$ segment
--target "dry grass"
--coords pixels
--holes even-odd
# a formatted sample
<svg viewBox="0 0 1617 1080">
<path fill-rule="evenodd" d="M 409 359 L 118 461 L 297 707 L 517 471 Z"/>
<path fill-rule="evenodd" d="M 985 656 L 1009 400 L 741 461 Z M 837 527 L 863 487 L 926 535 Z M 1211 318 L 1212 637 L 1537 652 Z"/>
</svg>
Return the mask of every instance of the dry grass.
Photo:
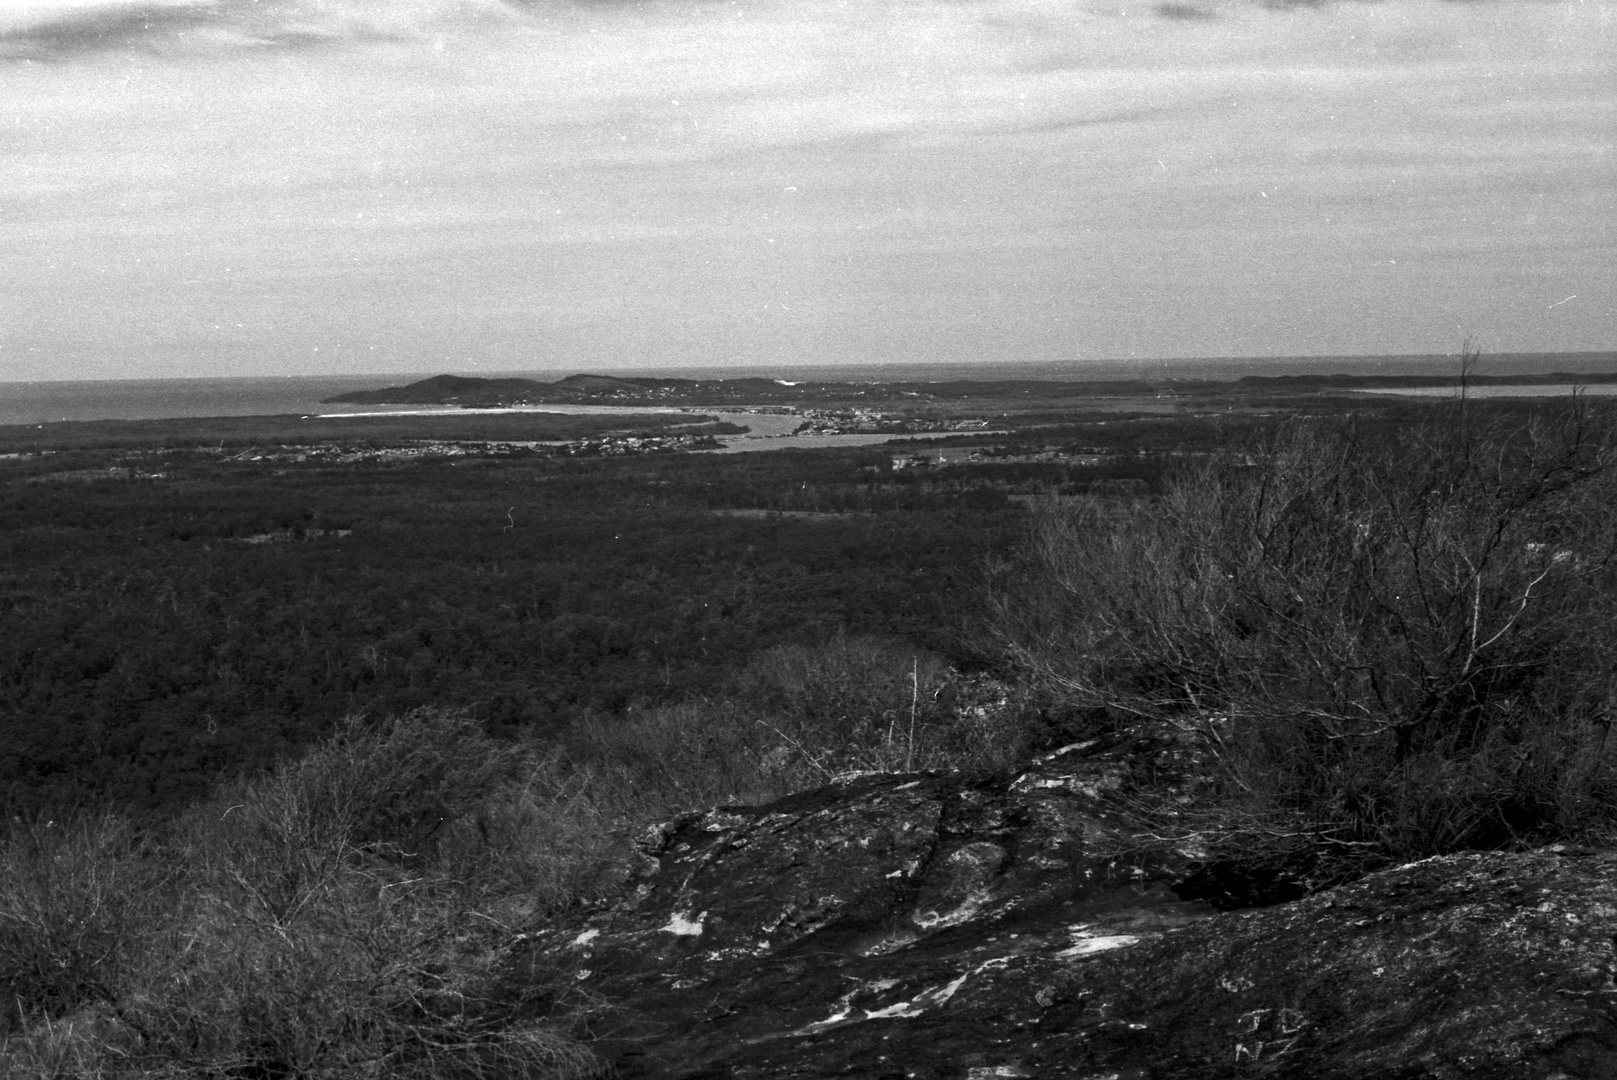
<svg viewBox="0 0 1617 1080">
<path fill-rule="evenodd" d="M 781 646 L 759 654 L 727 695 L 578 724 L 567 744 L 570 757 L 597 772 L 596 789 L 612 802 L 617 816 L 643 819 L 705 805 L 762 802 L 851 773 L 944 770 L 990 771 L 1010 765 L 1026 752 L 1025 735 L 1015 708 L 998 685 L 964 679 L 936 657 L 898 641 L 838 635 L 816 646 Z"/>
<path fill-rule="evenodd" d="M 305 758 L 231 788 L 178 823 L 160 842 L 138 842 L 129 828 L 113 819 L 19 830 L 0 857 L 0 970 L 17 1012 L 0 1057 L 0 1073 L 21 1077 L 572 1077 L 600 1071 L 590 1053 L 556 1026 L 521 1018 L 488 992 L 512 918 L 531 917 L 537 905 L 528 887 L 545 868 L 508 860 L 496 845 L 533 841 L 534 827 L 513 827 L 513 806 L 562 794 L 531 789 L 534 761 L 488 738 L 459 715 L 422 710 L 372 727 L 356 722 Z"/>
</svg>

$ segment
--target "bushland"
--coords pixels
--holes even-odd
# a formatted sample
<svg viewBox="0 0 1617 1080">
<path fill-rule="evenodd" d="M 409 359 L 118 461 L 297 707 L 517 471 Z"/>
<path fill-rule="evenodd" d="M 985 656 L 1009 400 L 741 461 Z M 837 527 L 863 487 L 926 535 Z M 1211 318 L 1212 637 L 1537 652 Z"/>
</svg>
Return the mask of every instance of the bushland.
<svg viewBox="0 0 1617 1080">
<path fill-rule="evenodd" d="M 1605 835 L 1617 821 L 1617 778 L 1610 735 L 1617 682 L 1617 513 L 1617 444 L 1612 415 L 1576 398 L 1526 416 L 1452 402 L 1397 430 L 1345 420 L 1293 421 L 1272 438 L 1190 463 L 1150 500 L 1051 499 L 1040 508 L 1024 558 L 997 571 L 994 621 L 998 642 L 1045 694 L 1101 725 L 1165 722 L 1191 735 L 1208 762 L 1205 788 L 1193 805 L 1150 807 L 1148 835 L 1219 858 L 1324 861 L 1327 876 L 1348 877 L 1367 866 L 1447 852 Z"/>
<path fill-rule="evenodd" d="M 613 894 L 645 823 L 702 805 L 763 801 L 852 772 L 1008 768 L 1047 738 L 1142 723 L 1178 729 L 1205 761 L 1202 787 L 1189 802 L 1140 803 L 1140 843 L 1202 848 L 1209 860 L 1316 861 L 1320 880 L 1438 851 L 1607 837 L 1617 820 L 1617 783 L 1608 739 L 1617 674 L 1617 521 L 1612 417 L 1579 402 L 1530 415 L 1459 407 L 1426 412 L 1400 428 L 1357 420 L 1297 421 L 1242 446 L 1177 454 L 1182 467 L 1148 497 L 1054 495 L 1038 508 L 1027 548 L 992 573 L 989 639 L 979 652 L 1021 673 L 1020 687 L 962 674 L 908 631 L 935 617 L 963 559 L 992 552 L 983 522 L 949 533 L 950 512 L 915 516 L 901 532 L 864 523 L 758 522 L 683 511 L 639 525 L 700 552 L 702 569 L 657 609 L 675 613 L 646 648 L 596 650 L 613 663 L 583 667 L 497 627 L 467 640 L 468 679 L 487 684 L 495 645 L 506 647 L 538 689 L 569 676 L 596 685 L 629 660 L 689 656 L 687 678 L 665 665 L 662 696 L 637 692 L 608 707 L 582 699 L 555 730 L 439 707 L 348 718 L 304 755 L 223 785 L 170 821 L 138 824 L 111 814 L 39 816 L 0 829 L 0 1076 L 97 1078 L 584 1076 L 598 1069 L 574 1032 L 610 1020 L 610 1003 L 584 998 L 569 978 L 539 979 L 514 995 L 501 974 L 502 947 L 564 906 Z M 645 626 L 647 589 L 674 561 L 616 554 L 634 519 L 625 511 L 568 545 L 563 531 L 473 563 L 494 582 L 458 608 L 428 595 L 419 618 L 437 652 L 448 652 L 445 624 L 497 593 L 541 613 L 538 592 L 506 581 L 541 549 L 595 549 L 617 560 L 570 589 L 591 603 L 561 612 L 576 625 Z M 796 546 L 773 578 L 740 573 L 752 550 Z M 696 492 L 697 461 L 645 476 L 634 505 L 684 476 Z M 440 588 L 469 545 L 445 530 L 434 579 Z M 303 643 L 309 624 L 285 620 L 276 632 L 286 648 L 336 659 Z M 622 621 L 598 614 L 605 581 L 621 579 Z M 480 551 L 524 539 L 495 526 Z M 836 626 L 894 626 L 894 633 L 820 632 Z M 746 506 L 753 494 L 732 483 L 724 506 Z M 120 736 L 111 725 L 84 727 L 87 741 Z M 438 699 L 447 683 L 410 687 Z M 467 516 L 447 499 L 434 513 Z"/>
<path fill-rule="evenodd" d="M 371 726 L 356 721 L 302 759 L 225 788 L 156 835 L 111 816 L 15 824 L 0 849 L 0 985 L 7 1007 L 0 1019 L 0 1073 L 8 1077 L 385 1077 L 582 1076 L 598 1071 L 590 1055 L 542 1010 L 492 998 L 487 989 L 499 942 L 542 894 L 546 873 L 569 839 L 555 832 L 536 845 L 520 755 L 454 714 L 420 711 Z"/>
<path fill-rule="evenodd" d="M 586 998 L 564 976 L 525 984 L 515 996 L 501 976 L 501 952 L 516 934 L 571 903 L 612 894 L 632 854 L 632 839 L 649 821 L 712 803 L 765 800 L 852 771 L 997 766 L 1018 749 L 1007 704 L 933 657 L 894 640 L 838 635 L 819 646 L 766 649 L 726 696 L 581 721 L 561 744 L 493 738 L 466 713 L 427 708 L 373 722 L 354 717 L 303 757 L 230 785 L 165 826 L 140 828 L 111 814 L 13 823 L 0 848 L 0 1075 L 22 1078 L 223 1077 L 571 1077 L 593 1075 L 599 1066 L 572 1032 L 610 1012 L 610 1004 Z"/>
</svg>

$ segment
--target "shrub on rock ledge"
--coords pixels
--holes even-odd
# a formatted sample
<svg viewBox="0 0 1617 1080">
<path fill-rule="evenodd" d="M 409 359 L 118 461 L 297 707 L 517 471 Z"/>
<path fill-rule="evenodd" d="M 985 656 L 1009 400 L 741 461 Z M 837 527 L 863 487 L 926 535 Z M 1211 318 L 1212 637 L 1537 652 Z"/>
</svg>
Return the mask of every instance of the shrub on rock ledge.
<svg viewBox="0 0 1617 1080">
<path fill-rule="evenodd" d="M 1617 668 L 1616 516 L 1609 511 L 1617 492 L 1617 441 L 1610 418 L 1576 399 L 1521 422 L 1479 416 L 1461 403 L 1394 434 L 1359 422 L 1296 423 L 1255 452 L 1227 451 L 1186 469 L 1158 500 L 1121 506 L 1097 500 L 1049 504 L 1039 513 L 1029 556 L 1017 577 L 1000 581 L 996 628 L 1013 655 L 1052 691 L 1075 705 L 1174 722 L 1201 733 L 1215 763 L 1213 810 L 1159 819 L 1170 832 L 1201 834 L 1215 850 L 1279 859 L 1290 849 L 1324 850 L 1357 865 L 1600 831 L 1617 819 L 1617 783 L 1608 736 Z"/>
</svg>

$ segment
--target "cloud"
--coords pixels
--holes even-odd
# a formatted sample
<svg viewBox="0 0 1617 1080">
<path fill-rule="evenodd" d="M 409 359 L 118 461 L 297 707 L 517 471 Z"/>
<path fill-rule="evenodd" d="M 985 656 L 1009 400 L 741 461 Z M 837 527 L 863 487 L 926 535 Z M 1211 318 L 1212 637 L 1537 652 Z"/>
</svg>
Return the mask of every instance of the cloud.
<svg viewBox="0 0 1617 1080">
<path fill-rule="evenodd" d="M 1166 23 L 1210 32 L 1219 24 L 1275 13 L 1317 13 L 1321 22 L 1350 5 L 1344 0 L 1106 0 L 1077 5 L 1046 0 L 962 0 L 952 3 L 905 0 L 859 11 L 814 0 L 795 5 L 706 3 L 594 3 L 583 0 L 0 0 L 0 59 L 62 59 L 118 51 L 200 54 L 370 41 L 438 41 L 444 37 L 492 30 L 564 32 L 581 27 L 658 27 L 678 39 L 680 26 L 700 26 L 714 33 L 714 56 L 724 56 L 737 31 L 796 27 L 821 35 L 820 45 L 836 47 L 850 67 L 827 76 L 868 76 L 844 31 L 854 21 L 885 35 L 862 50 L 868 54 L 901 54 L 906 45 L 922 58 L 938 48 L 958 54 L 991 56 L 1022 35 L 1034 55 L 1065 42 L 1078 61 L 1112 52 L 1142 27 Z M 729 59 L 746 67 L 784 58 L 813 45 L 801 40 L 780 50 Z M 1427 0 L 1402 0 L 1396 8 L 1415 9 L 1430 6 Z"/>
<path fill-rule="evenodd" d="M 243 325 L 264 348 L 378 334 L 403 319 L 413 348 L 498 338 L 512 327 L 575 327 L 580 358 L 622 347 L 653 364 L 662 334 L 717 357 L 807 340 L 800 312 L 815 312 L 815 349 L 888 350 L 1059 349 L 1069 340 L 1096 354 L 1344 351 L 1447 349 L 1462 319 L 1501 319 L 1516 296 L 1587 297 L 1610 260 L 1587 239 L 1610 236 L 1611 114 L 1617 80 L 1611 0 L 1469 6 L 1418 0 L 1273 11 L 1258 0 L 679 0 L 618 4 L 544 0 L 238 0 L 0 3 L 0 54 L 52 62 L 0 64 L 0 332 L 87 345 L 85 355 L 137 353 L 167 325 Z M 1609 339 L 1610 310 L 1590 299 L 1553 310 L 1565 344 Z M 1217 19 L 1186 18 L 1173 4 L 1194 3 Z"/>
<path fill-rule="evenodd" d="M 1046 133 L 1066 131 L 1075 129 L 1108 125 L 1136 123 L 1146 121 L 1162 114 L 1165 110 L 1149 109 L 1136 109 L 1107 114 L 1067 117 L 1030 124 L 1016 129 L 1030 133 Z"/>
<path fill-rule="evenodd" d="M 162 35 L 206 23 L 212 14 L 205 6 L 183 0 L 166 4 L 140 0 L 135 2 L 77 2 L 73 0 L 57 0 L 53 2 L 0 8 L 0 58 L 50 57 L 117 48 L 151 35 Z"/>
<path fill-rule="evenodd" d="M 355 41 L 421 41 L 437 35 L 523 20 L 518 11 L 496 0 L 22 0 L 10 3 L 0 0 L 0 59 L 61 59 L 119 51 L 203 55 L 269 48 L 295 48 Z"/>
<path fill-rule="evenodd" d="M 1158 4 L 1154 9 L 1155 13 L 1163 18 L 1171 20 L 1197 22 L 1213 21 L 1220 17 L 1217 12 L 1201 5 L 1187 3 L 1173 2 Z"/>
</svg>

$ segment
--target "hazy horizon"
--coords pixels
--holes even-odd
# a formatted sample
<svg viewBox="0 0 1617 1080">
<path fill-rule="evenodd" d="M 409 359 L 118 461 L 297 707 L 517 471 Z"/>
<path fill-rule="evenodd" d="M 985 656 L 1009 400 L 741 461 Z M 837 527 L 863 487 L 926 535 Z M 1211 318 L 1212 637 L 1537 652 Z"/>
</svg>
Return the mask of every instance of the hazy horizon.
<svg viewBox="0 0 1617 1080">
<path fill-rule="evenodd" d="M 0 381 L 339 375 L 1057 363 L 1091 367 L 1308 357 L 1450 356 L 1467 340 L 1491 354 L 1607 351 L 1617 343 L 1613 217 L 1617 199 L 1617 5 L 1611 0 L 1266 4 L 1245 0 L 1062 3 L 1057 0 L 570 2 L 524 0 L 0 0 Z"/>
<path fill-rule="evenodd" d="M 450 369 L 427 371 L 394 371 L 308 372 L 267 375 L 251 373 L 207 376 L 131 376 L 84 379 L 13 379 L 0 376 L 0 386 L 157 384 L 171 382 L 217 383 L 235 381 L 273 382 L 282 381 L 350 383 L 394 380 L 418 381 L 440 375 L 497 379 L 518 377 L 552 382 L 572 375 L 601 374 L 623 377 L 659 377 L 701 379 L 798 376 L 807 379 L 862 381 L 913 378 L 924 382 L 971 378 L 1045 378 L 1049 379 L 1172 378 L 1234 379 L 1249 374 L 1441 374 L 1462 361 L 1460 353 L 1439 354 L 1243 357 L 1181 357 L 1083 361 L 1025 361 L 934 363 L 911 361 L 876 363 L 689 366 L 584 367 L 564 364 L 547 368 L 526 367 L 500 370 Z M 1580 351 L 1556 353 L 1510 353 L 1478 356 L 1474 361 L 1476 374 L 1617 373 L 1617 351 Z"/>
<path fill-rule="evenodd" d="M 34 425 L 64 421 L 137 420 L 328 413 L 324 400 L 345 393 L 407 383 L 427 376 L 419 372 L 378 373 L 56 381 L 0 381 L 0 425 Z M 952 381 L 975 378 L 1068 379 L 1136 379 L 1157 382 L 1197 379 L 1234 379 L 1246 374 L 1442 374 L 1453 370 L 1459 358 L 1451 356 L 1275 358 L 1243 361 L 1142 361 L 1114 364 L 914 364 L 692 368 L 618 369 L 606 373 L 704 378 L 755 376 L 815 381 Z M 1598 371 L 1617 374 L 1617 353 L 1506 355 L 1482 358 L 1479 374 Z M 550 381 L 581 371 L 571 368 L 477 373 L 491 377 L 511 376 Z M 393 413 L 406 406 L 349 406 L 363 411 Z M 1609 385 L 1589 387 L 1587 392 L 1610 396 L 1617 388 Z"/>
</svg>

